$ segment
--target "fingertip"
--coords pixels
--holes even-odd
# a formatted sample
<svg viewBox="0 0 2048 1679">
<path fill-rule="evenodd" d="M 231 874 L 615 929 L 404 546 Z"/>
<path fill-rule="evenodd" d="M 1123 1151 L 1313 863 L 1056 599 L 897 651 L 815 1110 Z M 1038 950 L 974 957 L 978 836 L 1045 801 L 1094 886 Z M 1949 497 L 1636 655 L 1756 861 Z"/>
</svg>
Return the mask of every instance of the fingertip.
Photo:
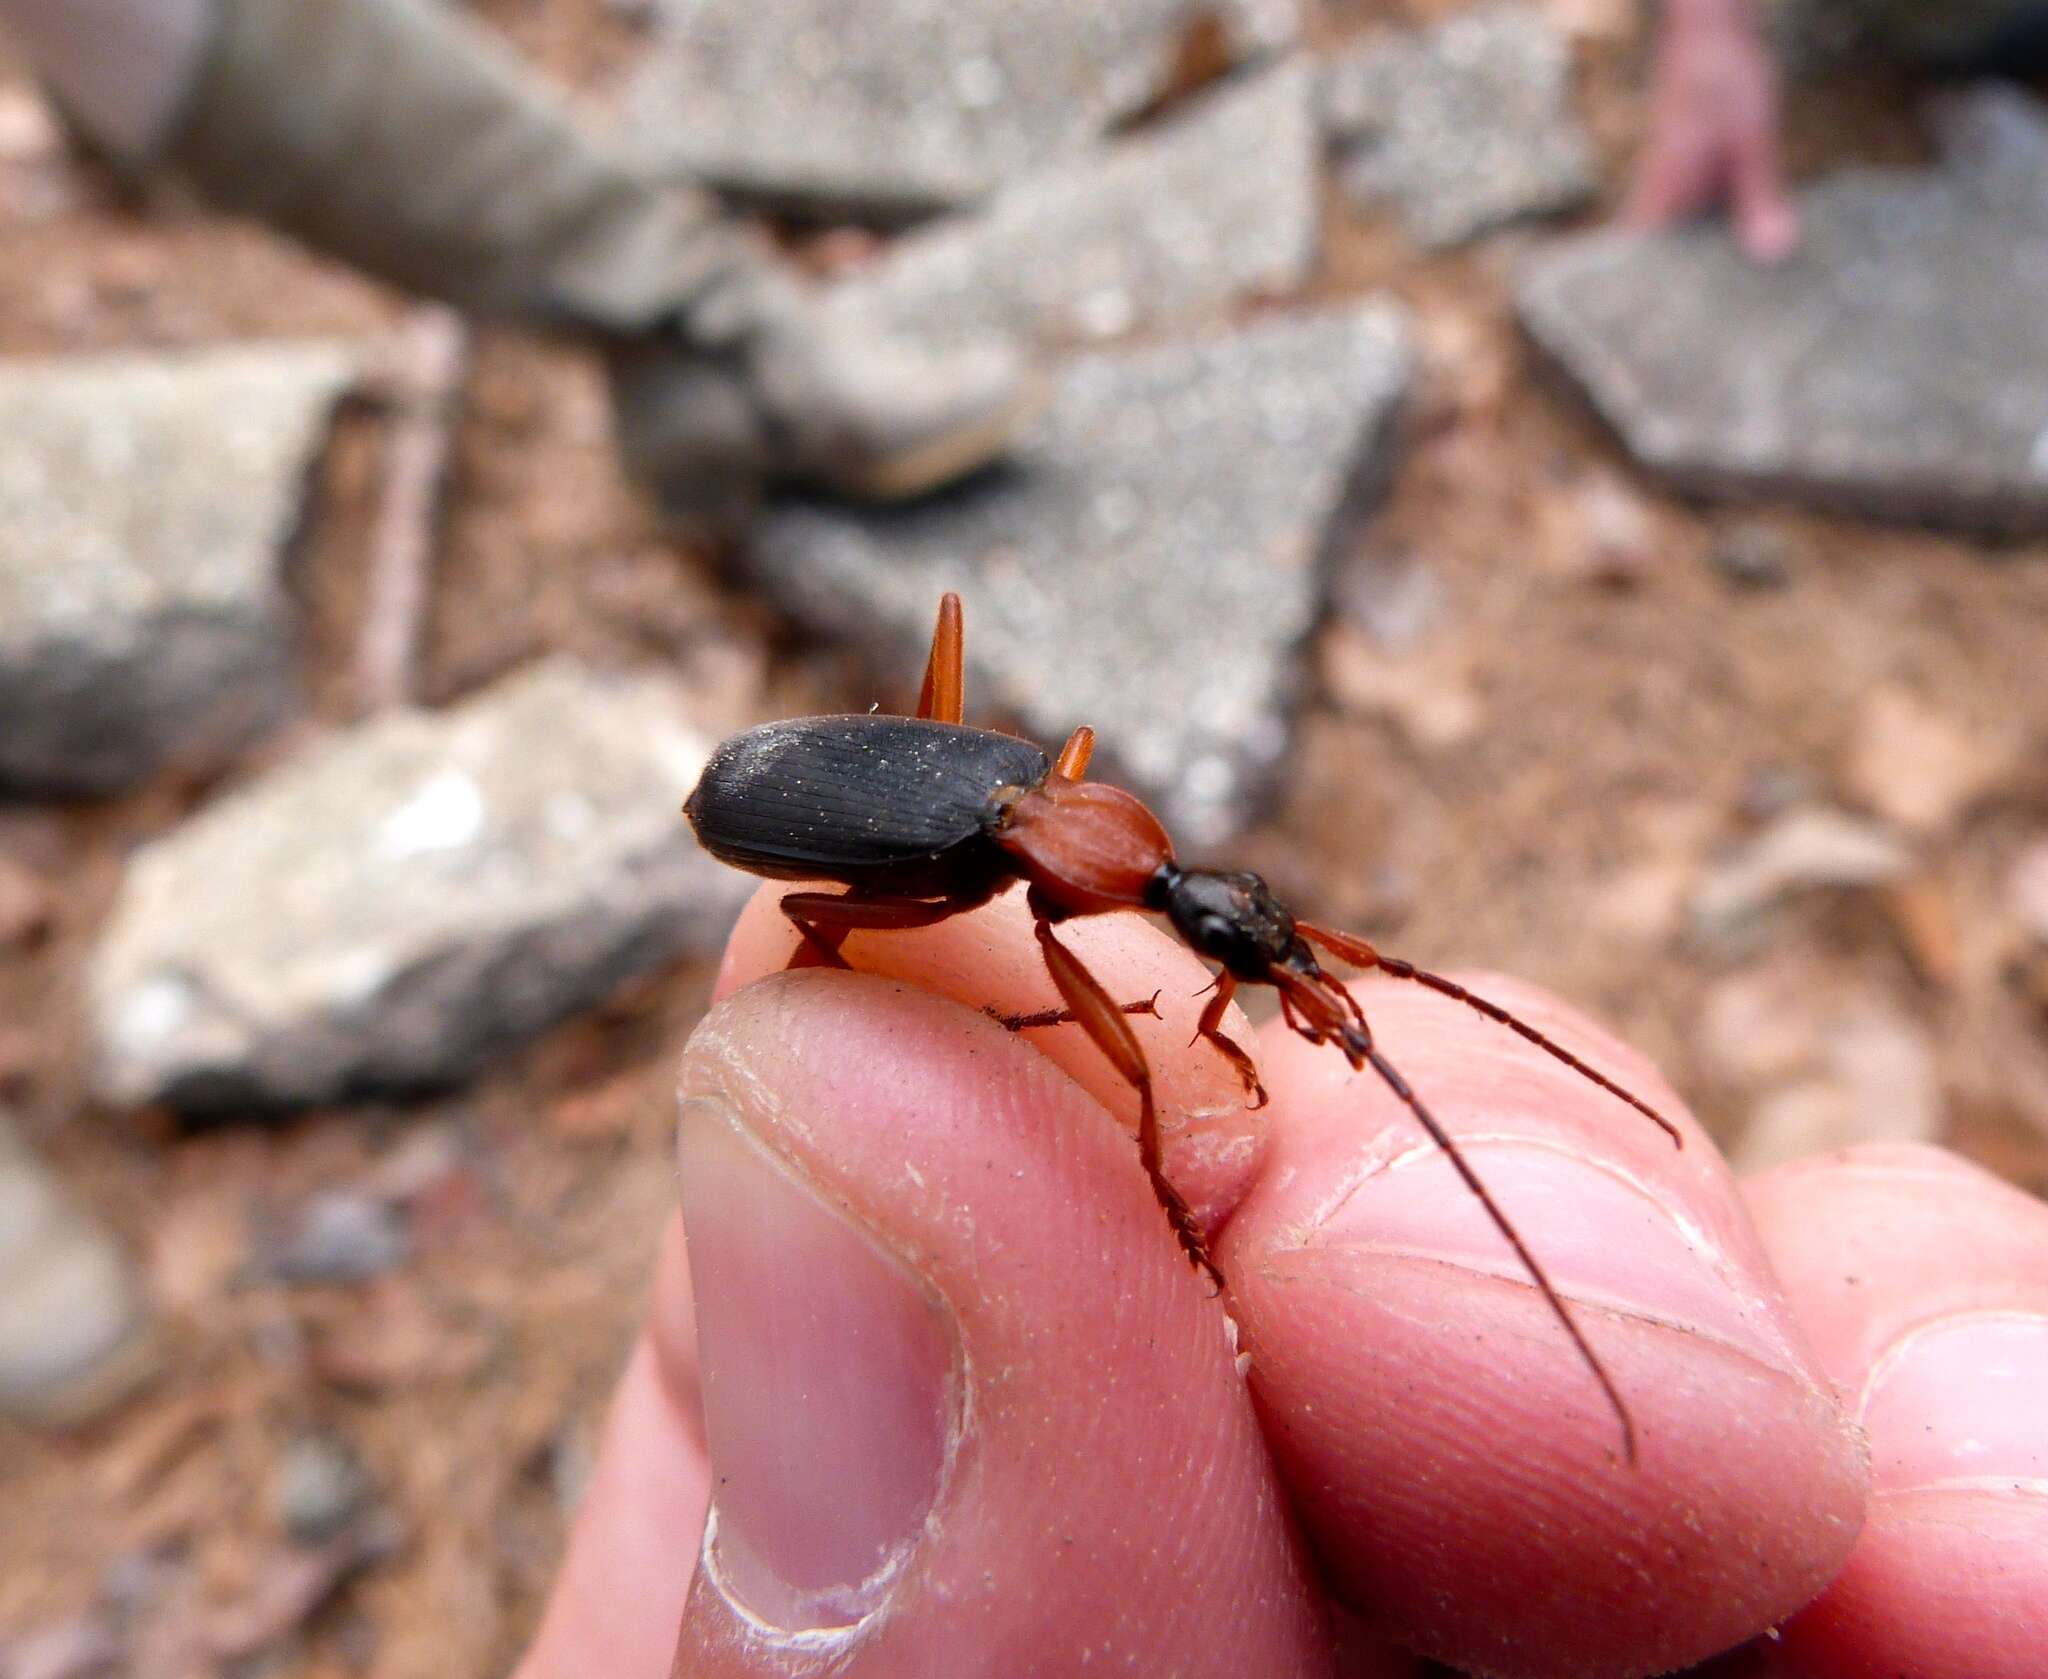
<svg viewBox="0 0 2048 1679">
<path fill-rule="evenodd" d="M 1753 261 L 1769 267 L 1791 258 L 1797 248 L 1799 239 L 1798 219 L 1790 205 L 1780 199 L 1747 208 L 1739 219 L 1739 236 L 1745 252 Z"/>
<path fill-rule="evenodd" d="M 1719 1155 L 1638 1059 L 1540 995 L 1499 983 L 1486 991 L 1670 1113 L 1688 1132 L 1683 1153 L 1644 1118 L 1505 1030 L 1414 987 L 1359 986 L 1379 1043 L 1448 1128 L 1561 1290 L 1623 1395 L 1640 1440 L 1640 1464 L 1626 1465 L 1617 1422 L 1568 1336 L 1463 1183 L 1384 1088 L 1352 1077 L 1330 1049 L 1274 1039 L 1264 1056 L 1276 1133 L 1267 1170 L 1224 1243 L 1270 1439 L 1326 1562 L 1353 1602 L 1371 1604 L 1393 1636 L 1435 1658 L 1493 1673 L 1584 1676 L 1664 1670 L 1724 1649 L 1798 1607 L 1840 1566 L 1860 1518 L 1865 1479 L 1861 1455 L 1775 1290 Z"/>
</svg>

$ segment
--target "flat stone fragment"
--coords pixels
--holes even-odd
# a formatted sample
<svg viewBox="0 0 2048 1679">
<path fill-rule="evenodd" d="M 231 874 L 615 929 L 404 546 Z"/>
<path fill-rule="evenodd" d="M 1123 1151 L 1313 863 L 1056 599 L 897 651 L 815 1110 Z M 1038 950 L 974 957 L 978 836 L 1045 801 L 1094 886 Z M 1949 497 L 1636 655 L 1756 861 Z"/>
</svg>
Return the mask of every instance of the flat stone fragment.
<svg viewBox="0 0 2048 1679">
<path fill-rule="evenodd" d="M 1251 329 L 1198 341 L 1077 356 L 1063 365 L 1049 407 L 1022 437 L 1009 466 L 936 499 L 892 511 L 789 504 L 764 519 L 743 563 L 797 615 L 828 632 L 866 637 L 910 680 L 921 667 L 939 594 L 957 588 L 966 606 L 970 722 L 1010 717 L 1050 744 L 1082 721 L 1097 727 L 1105 775 L 1129 777 L 1190 842 L 1214 839 L 1245 820 L 1286 744 L 1286 710 L 1301 668 L 1300 647 L 1319 612 L 1329 553 L 1376 497 L 1387 467 L 1394 419 L 1414 368 L 1409 325 L 1398 305 L 1376 302 L 1340 311 L 1275 317 Z"/>
<path fill-rule="evenodd" d="M 1793 259 L 1769 269 L 1748 261 L 1718 224 L 1650 235 L 1606 230 L 1566 240 L 1530 264 L 1518 289 L 1522 322 L 1645 463 L 1685 491 L 1726 498 L 1780 495 L 1846 511 L 1996 532 L 2048 527 L 2048 335 L 2042 332 L 2042 298 L 2048 295 L 2048 109 L 2014 90 L 1978 90 L 1951 106 L 1942 125 L 1943 163 L 1933 170 L 1848 170 L 1799 195 L 1802 242 Z"/>
<path fill-rule="evenodd" d="M 1508 3 L 1463 12 L 1426 31 L 1377 32 L 1331 62 L 1324 73 L 1323 120 L 1341 149 L 1340 177 L 1351 196 L 1367 209 L 1393 201 L 1412 237 L 1429 249 L 1451 248 L 1519 219 L 1567 212 L 1588 203 L 1597 189 L 1597 161 L 1591 140 L 1574 107 L 1569 43 L 1539 10 Z"/>
<path fill-rule="evenodd" d="M 899 241 L 879 263 L 835 291 L 837 305 L 930 341 L 956 341 L 994 333 L 1056 344 L 1109 338 L 1152 323 L 1198 315 L 1248 294 L 1288 293 L 1305 282 L 1318 243 L 1320 131 L 1314 116 L 1312 71 L 1305 57 L 1235 77 L 1153 131 L 1082 154 L 1003 189 L 982 209 L 946 218 Z"/>
<path fill-rule="evenodd" d="M 1166 87 L 1189 34 L 1221 29 L 1223 45 L 1237 58 L 1292 46 L 1302 34 L 1301 0 L 878 0 L 865 0 L 854 14 L 842 0 L 666 0 L 661 36 L 627 94 L 625 143 L 651 165 L 773 203 L 821 213 L 903 217 L 974 202 L 1000 184 L 1083 149 Z"/>
<path fill-rule="evenodd" d="M 720 940 L 749 883 L 698 851 L 678 810 L 714 743 L 689 724 L 681 693 L 658 677 L 607 678 L 555 659 L 507 679 L 444 714 L 406 712 L 368 722 L 225 797 L 134 857 L 87 977 L 96 1087 L 107 1100 L 198 1107 L 303 1103 L 442 1085 L 475 1071 L 495 1050 L 599 998 L 625 977 Z"/>
<path fill-rule="evenodd" d="M 358 356 L 341 345 L 249 345 L 201 352 L 0 363 L 0 719 L 0 786 L 57 794 L 111 794 L 168 764 L 215 765 L 293 705 L 291 618 L 281 561 L 300 514 L 303 486 L 335 399 L 356 377 Z"/>
</svg>

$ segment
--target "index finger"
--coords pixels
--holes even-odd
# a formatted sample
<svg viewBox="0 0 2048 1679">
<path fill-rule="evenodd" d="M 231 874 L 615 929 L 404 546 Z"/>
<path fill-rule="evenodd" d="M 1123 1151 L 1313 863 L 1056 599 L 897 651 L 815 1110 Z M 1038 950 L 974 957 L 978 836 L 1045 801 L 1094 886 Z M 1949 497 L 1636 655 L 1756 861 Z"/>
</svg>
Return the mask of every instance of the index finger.
<svg viewBox="0 0 2048 1679">
<path fill-rule="evenodd" d="M 1274 1101 L 1267 1164 L 1221 1245 L 1271 1445 L 1338 1591 L 1399 1642 L 1454 1664 L 1500 1675 L 1641 1675 L 1694 1662 L 1760 1631 L 1813 1597 L 1846 1557 L 1861 1519 L 1866 1473 L 1862 1450 L 1775 1285 L 1725 1164 L 1643 1061 L 1536 992 L 1500 981 L 1478 986 L 1659 1107 L 1688 1133 L 1682 1152 L 1642 1117 L 1500 1027 L 1419 988 L 1382 981 L 1355 985 L 1382 1048 L 1454 1136 L 1560 1290 L 1623 1395 L 1641 1443 L 1637 1466 L 1624 1461 L 1617 1421 L 1569 1336 L 1471 1194 L 1389 1089 L 1330 1050 L 1269 1029 L 1260 1061 Z"/>
</svg>

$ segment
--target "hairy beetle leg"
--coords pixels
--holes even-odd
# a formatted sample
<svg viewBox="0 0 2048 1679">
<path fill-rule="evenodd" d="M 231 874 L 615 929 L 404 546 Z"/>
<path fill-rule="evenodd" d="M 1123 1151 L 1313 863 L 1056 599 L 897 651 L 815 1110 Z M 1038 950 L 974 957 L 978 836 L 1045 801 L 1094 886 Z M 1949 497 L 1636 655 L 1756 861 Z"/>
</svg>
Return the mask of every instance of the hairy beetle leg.
<svg viewBox="0 0 2048 1679">
<path fill-rule="evenodd" d="M 1165 1176 L 1149 1065 L 1124 1013 L 1089 970 L 1055 937 L 1050 920 L 1039 918 L 1034 929 L 1051 976 L 1073 1014 L 1121 1077 L 1137 1090 L 1140 1105 L 1138 1136 L 1140 1158 L 1155 1194 L 1184 1253 L 1193 1265 L 1207 1273 L 1221 1294 L 1225 1281 L 1209 1254 L 1204 1237 L 1184 1198 Z"/>
<path fill-rule="evenodd" d="M 1250 1054 L 1219 1030 L 1222 1018 L 1233 999 L 1237 984 L 1236 978 L 1226 970 L 1218 974 L 1213 984 L 1213 995 L 1198 1020 L 1194 1041 L 1207 1040 L 1222 1054 L 1239 1077 L 1251 1108 L 1255 1110 L 1267 1105 L 1268 1097 Z"/>
<path fill-rule="evenodd" d="M 1066 1008 L 1041 1010 L 1027 1013 L 1004 1013 L 989 1005 L 982 1011 L 1006 1029 L 1013 1032 L 1050 1027 L 1075 1022 L 1081 1017 L 1072 1009 Z M 1127 1015 L 1145 1015 L 1155 1018 L 1161 1018 L 1157 1004 L 1162 992 L 1156 990 L 1149 999 L 1119 1005 L 1121 1012 Z"/>
<path fill-rule="evenodd" d="M 821 966 L 851 968 L 839 949 L 846 937 L 855 930 L 910 930 L 931 926 L 981 906 L 995 893 L 994 888 L 935 900 L 847 892 L 843 894 L 804 892 L 784 894 L 778 906 L 803 938 L 786 968 Z"/>
</svg>

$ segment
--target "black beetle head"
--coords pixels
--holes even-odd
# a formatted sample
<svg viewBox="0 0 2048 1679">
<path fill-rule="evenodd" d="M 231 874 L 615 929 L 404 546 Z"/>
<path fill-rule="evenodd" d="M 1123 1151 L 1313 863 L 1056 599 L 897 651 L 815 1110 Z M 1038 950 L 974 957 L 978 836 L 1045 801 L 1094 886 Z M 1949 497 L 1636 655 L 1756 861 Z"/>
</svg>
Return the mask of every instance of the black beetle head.
<svg viewBox="0 0 2048 1679">
<path fill-rule="evenodd" d="M 1304 951 L 1296 934 L 1294 918 L 1275 897 L 1262 878 L 1254 873 L 1174 869 L 1161 883 L 1162 907 L 1185 942 L 1197 953 L 1219 963 L 1231 974 L 1247 981 L 1266 981 L 1275 965 L 1287 966 Z"/>
</svg>

